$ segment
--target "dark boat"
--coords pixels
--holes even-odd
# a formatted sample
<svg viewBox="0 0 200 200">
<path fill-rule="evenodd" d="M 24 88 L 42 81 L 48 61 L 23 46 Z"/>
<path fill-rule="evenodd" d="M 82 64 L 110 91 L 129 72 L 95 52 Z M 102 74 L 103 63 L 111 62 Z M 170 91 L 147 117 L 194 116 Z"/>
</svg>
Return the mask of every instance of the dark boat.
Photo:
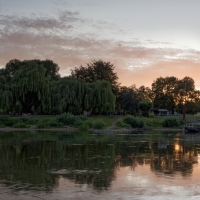
<svg viewBox="0 0 200 200">
<path fill-rule="evenodd" d="M 189 123 L 191 124 L 186 124 L 184 128 L 185 130 L 186 131 L 190 133 L 196 133 L 200 132 L 200 123 Z"/>
</svg>

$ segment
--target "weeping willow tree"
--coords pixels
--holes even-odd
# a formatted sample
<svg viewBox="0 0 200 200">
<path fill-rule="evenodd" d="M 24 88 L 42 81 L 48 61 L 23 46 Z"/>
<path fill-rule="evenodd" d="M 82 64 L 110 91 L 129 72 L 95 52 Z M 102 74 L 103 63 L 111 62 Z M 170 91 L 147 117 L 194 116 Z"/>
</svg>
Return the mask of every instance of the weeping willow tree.
<svg viewBox="0 0 200 200">
<path fill-rule="evenodd" d="M 13 92 L 15 96 L 15 99 L 19 106 L 19 104 L 21 104 L 23 113 L 24 112 L 41 112 L 45 113 L 48 111 L 49 107 L 49 82 L 48 78 L 45 78 L 45 69 L 42 65 L 38 65 L 36 62 L 32 61 L 27 62 L 23 65 L 21 66 L 19 70 L 15 72 L 12 81 L 13 88 Z"/>
<path fill-rule="evenodd" d="M 58 81 L 53 84 L 51 84 L 51 102 L 52 112 L 57 113 L 70 112 L 76 114 L 82 114 L 84 109 L 84 98 L 86 91 L 86 83 L 82 80 L 76 80 L 75 78 L 69 77 L 63 77 Z"/>
<path fill-rule="evenodd" d="M 115 108 L 115 104 L 116 98 L 112 91 L 112 89 L 111 84 L 107 81 L 104 80 L 102 81 L 99 80 L 93 83 L 89 84 L 88 85 L 87 92 L 85 96 L 85 105 L 87 109 L 100 114 L 103 112 L 113 112 Z"/>
<path fill-rule="evenodd" d="M 9 112 L 7 111 L 12 110 L 13 102 L 13 96 L 12 87 L 8 83 L 5 76 L 0 76 L 0 106 L 1 112 Z"/>
</svg>

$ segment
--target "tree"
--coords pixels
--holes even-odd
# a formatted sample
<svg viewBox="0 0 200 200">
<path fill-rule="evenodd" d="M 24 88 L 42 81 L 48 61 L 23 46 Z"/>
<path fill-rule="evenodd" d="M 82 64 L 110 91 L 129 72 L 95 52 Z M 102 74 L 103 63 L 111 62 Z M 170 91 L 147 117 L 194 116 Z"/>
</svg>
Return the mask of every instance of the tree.
<svg viewBox="0 0 200 200">
<path fill-rule="evenodd" d="M 125 112 L 131 114 L 136 114 L 138 111 L 138 107 L 139 99 L 137 91 L 137 87 L 136 89 L 135 85 L 133 85 L 129 87 L 125 87 L 125 86 L 120 88 L 120 97 L 121 107 L 124 111 Z"/>
<path fill-rule="evenodd" d="M 0 109 L 4 112 L 6 112 L 12 109 L 13 105 L 13 92 L 11 84 L 9 84 L 5 76 L 1 75 L 0 76 Z"/>
<path fill-rule="evenodd" d="M 45 77 L 49 77 L 52 80 L 58 80 L 60 77 L 59 70 L 59 66 L 51 60 L 36 60 L 38 59 L 32 60 L 27 60 L 21 61 L 17 59 L 12 59 L 14 60 L 10 60 L 6 65 L 5 68 L 0 70 L 0 75 L 4 75 L 8 80 L 12 80 L 11 79 L 18 70 L 20 70 L 21 66 L 25 65 L 30 62 L 33 62 L 39 65 L 39 66 L 43 66 L 45 69 Z"/>
<path fill-rule="evenodd" d="M 101 81 L 99 80 L 95 82 L 88 85 L 89 88 L 85 98 L 86 106 L 87 104 L 86 108 L 89 110 L 93 110 L 91 111 L 96 112 L 99 114 L 100 114 L 103 112 L 109 113 L 114 111 L 115 107 L 116 96 L 113 94 L 111 86 L 109 82 L 104 80 Z"/>
<path fill-rule="evenodd" d="M 46 70 L 45 73 L 45 77 L 49 77 L 52 81 L 55 81 L 59 79 L 60 77 L 59 71 L 60 67 L 55 63 L 51 60 L 31 60 L 37 63 L 38 65 L 42 65 L 45 69 Z"/>
<path fill-rule="evenodd" d="M 170 94 L 162 94 L 164 95 L 156 96 L 153 102 L 154 107 L 157 108 L 165 109 L 170 110 L 173 112 L 176 106 L 173 96 Z"/>
<path fill-rule="evenodd" d="M 198 94 L 195 91 L 195 86 L 194 81 L 191 77 L 187 77 L 187 76 L 182 79 L 178 80 L 175 89 L 175 101 L 178 107 L 179 111 L 180 112 L 181 112 L 184 104 L 186 105 L 190 102 L 195 102 L 195 94 Z"/>
<path fill-rule="evenodd" d="M 45 76 L 45 71 L 46 71 L 42 65 L 39 65 L 33 61 L 28 61 L 30 62 L 25 62 L 25 64 L 21 66 L 19 70 L 15 72 L 12 79 L 12 83 L 13 93 L 15 97 L 16 102 L 20 103 L 22 106 L 22 111 L 25 112 L 31 112 L 35 111 L 36 112 L 41 111 L 46 112 L 49 108 L 49 81 Z"/>
<path fill-rule="evenodd" d="M 82 114 L 84 110 L 85 106 L 84 105 L 84 101 L 86 93 L 86 83 L 82 80 L 78 80 L 72 77 L 63 77 L 56 82 L 52 84 L 51 85 L 51 110 L 53 113 L 57 113 L 70 112 L 74 114 Z"/>
<path fill-rule="evenodd" d="M 167 94 L 169 94 L 173 96 L 174 98 L 174 90 L 176 85 L 178 81 L 178 79 L 176 77 L 172 76 L 170 77 L 164 77 L 166 78 L 161 77 L 157 78 L 152 84 L 152 91 L 154 95 L 154 97 L 157 96 L 161 96 Z"/>
<path fill-rule="evenodd" d="M 141 110 L 142 114 L 142 116 L 147 117 L 149 117 L 149 112 L 152 106 L 152 103 L 146 100 L 141 100 L 139 103 L 139 109 Z"/>
<path fill-rule="evenodd" d="M 17 59 L 12 59 L 14 60 L 11 60 L 6 64 L 5 68 L 1 69 L 0 74 L 1 75 L 5 76 L 7 79 L 7 81 L 10 81 L 14 75 L 16 71 L 18 71 L 20 68 L 22 64 L 22 62 L 21 61 Z"/>
<path fill-rule="evenodd" d="M 163 108 L 170 110 L 173 112 L 176 106 L 176 102 L 175 99 L 177 94 L 176 92 L 176 88 L 178 83 L 178 79 L 176 77 L 172 76 L 170 77 L 164 77 L 166 78 L 161 77 L 157 78 L 152 84 L 153 102 L 154 107 Z"/>
<path fill-rule="evenodd" d="M 153 95 L 152 91 L 149 87 L 145 87 L 144 85 L 142 86 L 141 86 L 137 89 L 138 97 L 140 100 L 145 99 L 149 101 L 152 101 L 153 99 Z"/>
<path fill-rule="evenodd" d="M 114 72 L 115 66 L 109 62 L 105 62 L 101 60 L 97 60 L 99 61 L 92 61 L 91 63 L 87 64 L 87 67 L 80 66 L 79 68 L 75 68 L 74 70 L 71 70 L 71 75 L 77 79 L 82 79 L 86 82 L 92 83 L 99 80 L 104 80 L 108 81 L 111 85 L 114 93 L 115 95 L 117 92 L 119 87 L 119 83 L 117 82 L 118 78 L 117 74 Z"/>
</svg>

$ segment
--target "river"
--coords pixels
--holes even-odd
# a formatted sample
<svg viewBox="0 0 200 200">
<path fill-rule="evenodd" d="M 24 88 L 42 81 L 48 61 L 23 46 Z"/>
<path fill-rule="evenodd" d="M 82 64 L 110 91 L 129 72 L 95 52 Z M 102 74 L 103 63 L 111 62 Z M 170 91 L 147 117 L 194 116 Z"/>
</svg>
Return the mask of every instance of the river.
<svg viewBox="0 0 200 200">
<path fill-rule="evenodd" d="M 200 135 L 194 135 L 182 134 L 182 132 L 148 132 L 132 134 L 94 134 L 82 132 L 75 133 L 53 132 L 42 132 L 0 132 L 0 199 L 5 200 L 35 200 L 39 199 L 58 200 L 71 199 L 75 200 L 84 199 L 101 199 L 118 200 L 127 199 L 146 199 L 150 200 L 165 199 L 200 199 Z"/>
</svg>

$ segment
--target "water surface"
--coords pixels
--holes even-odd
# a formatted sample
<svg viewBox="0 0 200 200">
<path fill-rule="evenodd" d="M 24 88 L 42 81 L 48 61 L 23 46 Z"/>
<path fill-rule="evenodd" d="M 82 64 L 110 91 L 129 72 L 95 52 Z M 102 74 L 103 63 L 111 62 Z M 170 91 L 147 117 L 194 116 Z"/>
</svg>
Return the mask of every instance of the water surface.
<svg viewBox="0 0 200 200">
<path fill-rule="evenodd" d="M 177 132 L 161 132 L 134 134 L 100 134 L 78 133 L 36 132 L 0 132 L 0 199 L 12 200 L 39 199 L 59 200 L 70 199 L 158 199 L 200 199 L 200 167 L 199 163 L 200 155 L 200 136 L 196 135 L 184 135 Z"/>
</svg>

